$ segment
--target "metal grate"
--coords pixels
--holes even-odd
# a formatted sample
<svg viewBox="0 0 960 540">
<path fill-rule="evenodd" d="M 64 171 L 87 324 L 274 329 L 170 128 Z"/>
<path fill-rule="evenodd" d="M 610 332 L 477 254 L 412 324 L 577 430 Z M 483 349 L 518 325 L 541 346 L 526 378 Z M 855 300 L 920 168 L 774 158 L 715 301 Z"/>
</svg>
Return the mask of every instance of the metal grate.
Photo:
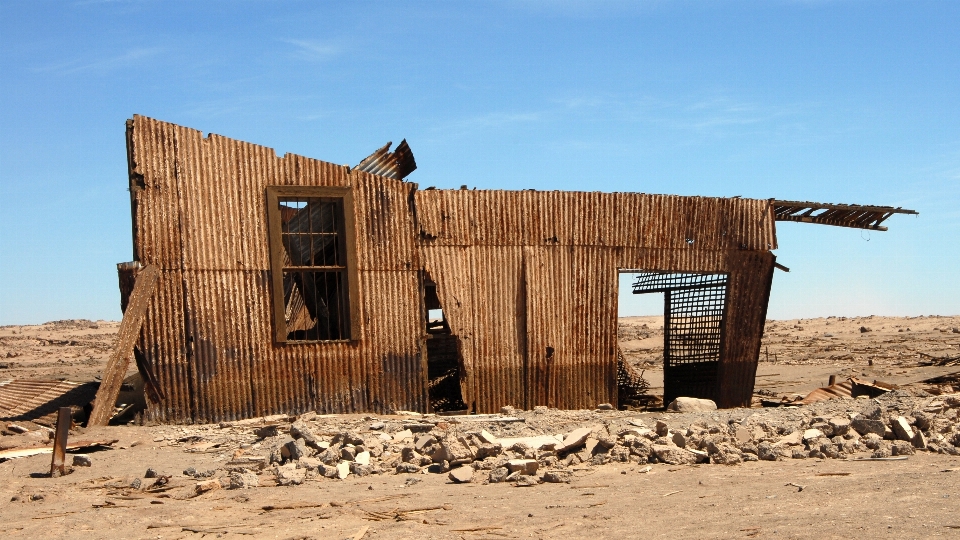
<svg viewBox="0 0 960 540">
<path fill-rule="evenodd" d="M 341 199 L 316 198 L 279 198 L 282 227 L 281 238 L 284 251 L 282 274 L 284 291 L 286 325 L 289 340 L 347 340 L 349 315 L 346 299 L 346 273 L 347 269 L 343 235 L 343 205 Z"/>
<path fill-rule="evenodd" d="M 728 278 L 727 274 L 706 274 L 647 272 L 639 275 L 633 286 L 634 294 L 663 292 L 665 300 L 664 341 L 664 401 L 668 402 L 679 396 L 702 397 L 716 400 L 718 369 L 722 351 Z"/>
</svg>

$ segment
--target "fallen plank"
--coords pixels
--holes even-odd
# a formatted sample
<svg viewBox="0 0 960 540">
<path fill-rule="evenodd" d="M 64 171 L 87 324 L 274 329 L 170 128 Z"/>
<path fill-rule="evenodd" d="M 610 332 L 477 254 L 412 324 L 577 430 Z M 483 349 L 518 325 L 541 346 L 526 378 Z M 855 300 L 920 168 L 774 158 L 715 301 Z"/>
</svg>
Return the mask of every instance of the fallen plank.
<svg viewBox="0 0 960 540">
<path fill-rule="evenodd" d="M 0 461 L 11 459 L 26 457 L 53 452 L 53 445 L 49 446 L 39 446 L 7 450 L 0 452 Z M 110 446 L 118 441 L 117 439 L 109 440 L 94 440 L 76 441 L 65 446 L 67 451 L 86 449 L 102 446 Z"/>
<path fill-rule="evenodd" d="M 88 422 L 89 426 L 107 425 L 113 414 L 116 401 L 133 353 L 133 347 L 139 336 L 149 303 L 157 288 L 160 275 L 160 269 L 152 264 L 137 273 L 135 285 L 122 319 L 119 331 L 110 357 L 107 362 Z"/>
</svg>

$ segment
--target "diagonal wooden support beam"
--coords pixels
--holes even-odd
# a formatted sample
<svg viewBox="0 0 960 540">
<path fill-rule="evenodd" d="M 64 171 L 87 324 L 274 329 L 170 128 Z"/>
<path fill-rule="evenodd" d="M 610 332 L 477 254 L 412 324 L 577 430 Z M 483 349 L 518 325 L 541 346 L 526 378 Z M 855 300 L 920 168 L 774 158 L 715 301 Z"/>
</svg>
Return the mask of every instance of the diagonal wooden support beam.
<svg viewBox="0 0 960 540">
<path fill-rule="evenodd" d="M 119 333 L 110 356 L 107 362 L 87 426 L 106 425 L 112 416 L 115 403 L 120 391 L 121 385 L 133 355 L 133 348 L 138 338 L 149 303 L 157 288 L 160 272 L 156 266 L 149 265 L 136 274 L 136 281 L 120 326 Z"/>
</svg>

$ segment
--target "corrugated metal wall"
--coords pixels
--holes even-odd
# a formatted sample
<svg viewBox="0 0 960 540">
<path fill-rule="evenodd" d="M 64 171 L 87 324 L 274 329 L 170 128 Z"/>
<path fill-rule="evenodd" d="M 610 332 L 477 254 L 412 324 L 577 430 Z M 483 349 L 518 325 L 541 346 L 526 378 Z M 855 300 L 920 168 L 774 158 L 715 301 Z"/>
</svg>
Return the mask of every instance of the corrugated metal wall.
<svg viewBox="0 0 960 540">
<path fill-rule="evenodd" d="M 466 376 L 464 399 L 479 412 L 492 412 L 507 404 L 528 408 L 539 405 L 563 408 L 591 408 L 602 402 L 616 402 L 616 358 L 618 269 L 730 272 L 732 276 L 731 290 L 738 307 L 727 323 L 727 356 L 732 363 L 721 380 L 727 401 L 743 405 L 744 388 L 752 388 L 762 322 L 770 282 L 755 277 L 768 275 L 773 262 L 768 250 L 776 246 L 774 223 L 768 201 L 612 193 L 509 191 L 427 190 L 414 193 L 425 268 L 433 279 L 453 332 L 462 337 Z"/>
<path fill-rule="evenodd" d="M 730 272 L 732 304 L 725 352 L 733 360 L 726 373 L 739 387 L 724 398 L 736 402 L 752 384 L 773 260 L 768 251 L 777 245 L 769 201 L 616 193 L 438 190 L 417 191 L 414 185 L 291 154 L 279 158 L 271 149 L 137 116 L 128 125 L 135 260 L 163 269 L 159 290 L 148 312 L 140 347 L 154 367 L 167 400 L 149 408 L 151 418 L 173 422 L 228 420 L 258 415 L 313 410 L 328 412 L 426 410 L 421 340 L 425 337 L 419 271 L 426 270 L 435 282 L 451 329 L 461 340 L 466 372 L 462 385 L 464 400 L 478 412 L 496 411 L 502 405 L 580 408 L 615 401 L 618 269 Z M 354 187 L 361 325 L 358 342 L 276 345 L 273 341 L 265 188 L 274 185 Z"/>
<path fill-rule="evenodd" d="M 130 125 L 131 192 L 134 215 L 134 255 L 143 264 L 157 264 L 163 271 L 160 289 L 149 311 L 140 346 L 155 369 L 168 400 L 150 406 L 149 416 L 162 421 L 216 421 L 283 412 L 314 410 L 325 412 L 380 411 L 425 408 L 419 342 L 422 332 L 420 321 L 419 263 L 410 204 L 413 185 L 294 155 L 277 158 L 274 150 L 137 116 Z M 272 331 L 265 195 L 267 185 L 354 186 L 362 326 L 359 341 L 348 343 L 274 345 Z"/>
</svg>

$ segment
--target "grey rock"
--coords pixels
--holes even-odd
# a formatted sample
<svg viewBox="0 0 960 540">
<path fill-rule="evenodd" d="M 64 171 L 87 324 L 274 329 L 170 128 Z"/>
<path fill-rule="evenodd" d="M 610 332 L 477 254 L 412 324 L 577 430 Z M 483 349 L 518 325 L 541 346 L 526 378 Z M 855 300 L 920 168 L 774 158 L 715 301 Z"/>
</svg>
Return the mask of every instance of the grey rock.
<svg viewBox="0 0 960 540">
<path fill-rule="evenodd" d="M 92 462 L 89 456 L 82 454 L 74 454 L 72 464 L 76 467 L 88 467 L 92 466 Z"/>
<path fill-rule="evenodd" d="M 248 489 L 260 486 L 258 477 L 255 473 L 248 471 L 244 472 L 233 472 L 229 474 L 229 482 L 226 487 L 229 489 Z"/>
<path fill-rule="evenodd" d="M 509 470 L 505 467 L 499 467 L 490 471 L 489 476 L 489 483 L 499 483 L 505 481 L 510 474 Z"/>
<path fill-rule="evenodd" d="M 148 468 L 144 474 L 144 478 L 150 479 L 153 478 L 157 478 L 162 475 L 160 475 L 156 470 L 152 468 Z"/>
<path fill-rule="evenodd" d="M 448 474 L 448 478 L 455 483 L 468 483 L 472 481 L 475 472 L 473 468 L 468 466 L 462 466 L 452 469 Z"/>
<path fill-rule="evenodd" d="M 543 481 L 550 483 L 569 483 L 572 477 L 572 473 L 570 471 L 560 470 L 552 470 L 546 471 L 543 475 Z"/>
<path fill-rule="evenodd" d="M 686 450 L 670 445 L 653 445 L 653 452 L 660 461 L 665 463 L 674 465 L 681 464 L 692 464 L 697 462 L 698 458 L 695 454 Z"/>
<path fill-rule="evenodd" d="M 851 423 L 851 428 L 857 431 L 861 436 L 865 436 L 869 434 L 875 434 L 881 437 L 883 437 L 886 430 L 887 429 L 884 423 L 880 420 L 863 417 L 856 417 Z"/>
<path fill-rule="evenodd" d="M 397 473 L 416 473 L 420 471 L 420 466 L 413 463 L 404 462 L 397 465 L 396 470 Z"/>
<path fill-rule="evenodd" d="M 309 457 L 311 453 L 308 448 L 304 439 L 296 439 L 283 445 L 280 450 L 282 458 L 287 461 L 296 461 L 304 457 Z"/>
</svg>

